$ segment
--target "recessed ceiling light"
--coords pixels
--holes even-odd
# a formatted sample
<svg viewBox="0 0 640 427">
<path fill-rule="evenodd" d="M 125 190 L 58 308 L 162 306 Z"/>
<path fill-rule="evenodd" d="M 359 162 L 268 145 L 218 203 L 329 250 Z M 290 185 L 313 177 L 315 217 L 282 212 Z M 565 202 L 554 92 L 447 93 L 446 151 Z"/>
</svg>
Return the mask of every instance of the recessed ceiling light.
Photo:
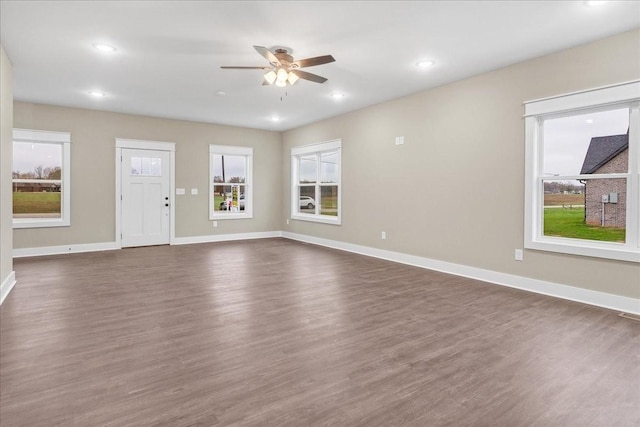
<svg viewBox="0 0 640 427">
<path fill-rule="evenodd" d="M 224 91 L 220 90 L 219 90 L 215 92 L 216 95 L 221 97 L 226 96 L 226 93 Z"/>
<path fill-rule="evenodd" d="M 585 2 L 587 6 L 599 6 L 604 4 L 608 2 L 605 0 L 590 0 Z"/>
<path fill-rule="evenodd" d="M 426 69 L 431 67 L 436 64 L 435 63 L 433 60 L 421 60 L 416 63 L 416 66 L 422 69 Z"/>
<path fill-rule="evenodd" d="M 116 51 L 117 50 L 115 47 L 108 45 L 100 43 L 96 43 L 92 45 L 96 50 L 97 50 L 104 53 L 112 53 Z"/>
<path fill-rule="evenodd" d="M 330 96 L 335 99 L 340 99 L 344 98 L 345 95 L 343 93 L 339 93 L 335 92 L 333 94 L 332 92 Z"/>
<path fill-rule="evenodd" d="M 90 90 L 88 93 L 92 96 L 98 98 L 106 97 L 106 94 L 103 92 L 96 90 Z"/>
<path fill-rule="evenodd" d="M 586 118 L 585 123 L 590 124 L 592 124 L 594 122 L 593 119 L 587 119 Z"/>
<path fill-rule="evenodd" d="M 272 116 L 271 119 L 272 122 L 279 122 L 280 120 L 281 119 L 277 116 Z"/>
</svg>

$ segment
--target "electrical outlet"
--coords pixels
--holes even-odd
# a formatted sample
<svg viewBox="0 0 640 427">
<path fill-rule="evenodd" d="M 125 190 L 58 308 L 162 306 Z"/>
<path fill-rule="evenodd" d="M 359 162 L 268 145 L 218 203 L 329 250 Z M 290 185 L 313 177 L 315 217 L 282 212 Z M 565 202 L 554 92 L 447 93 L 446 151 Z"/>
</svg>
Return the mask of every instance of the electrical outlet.
<svg viewBox="0 0 640 427">
<path fill-rule="evenodd" d="M 523 250 L 521 249 L 515 249 L 515 260 L 519 261 L 523 261 Z"/>
<path fill-rule="evenodd" d="M 216 228 L 218 227 L 218 221 L 213 221 L 213 227 Z"/>
<path fill-rule="evenodd" d="M 402 136 L 397 136 L 395 139 L 395 145 L 403 145 L 404 143 L 404 137 Z"/>
<path fill-rule="evenodd" d="M 381 239 L 384 240 L 386 239 L 386 233 L 387 232 L 383 231 L 381 233 Z"/>
<path fill-rule="evenodd" d="M 290 219 L 287 218 L 286 220 L 286 224 L 289 225 L 290 223 Z"/>
</svg>

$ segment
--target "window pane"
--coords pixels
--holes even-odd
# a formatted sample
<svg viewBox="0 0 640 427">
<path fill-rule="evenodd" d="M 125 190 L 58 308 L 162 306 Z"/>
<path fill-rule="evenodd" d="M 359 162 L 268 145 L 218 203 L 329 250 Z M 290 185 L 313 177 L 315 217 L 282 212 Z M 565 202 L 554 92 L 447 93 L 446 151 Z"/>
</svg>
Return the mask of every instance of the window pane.
<svg viewBox="0 0 640 427">
<path fill-rule="evenodd" d="M 213 188 L 214 207 L 213 208 L 215 212 L 229 212 L 231 213 L 245 210 L 245 184 L 239 184 L 235 185 L 215 185 Z"/>
<path fill-rule="evenodd" d="M 309 186 L 299 186 L 298 197 L 299 201 L 298 208 L 298 212 L 301 213 L 315 214 L 316 197 L 315 190 L 315 186 L 311 185 Z"/>
<path fill-rule="evenodd" d="M 15 142 L 13 144 L 13 179 L 61 179 L 62 159 L 62 145 L 58 144 Z"/>
<path fill-rule="evenodd" d="M 61 218 L 62 164 L 62 144 L 13 142 L 13 170 L 12 175 L 13 181 L 12 185 L 13 191 L 13 218 Z M 46 179 L 48 182 L 38 182 Z"/>
<path fill-rule="evenodd" d="M 628 169 L 628 146 L 629 108 L 606 111 L 545 120 L 543 133 L 544 137 L 543 171 L 545 177 L 568 175 L 614 173 L 626 173 Z"/>
<path fill-rule="evenodd" d="M 61 218 L 61 194 L 59 184 L 57 190 L 50 190 L 42 188 L 38 188 L 39 183 L 26 184 L 20 188 L 14 182 L 13 203 L 13 218 Z"/>
<path fill-rule="evenodd" d="M 131 157 L 131 175 L 140 176 L 162 176 L 161 165 L 161 158 L 141 157 Z"/>
<path fill-rule="evenodd" d="M 320 215 L 326 215 L 337 216 L 338 212 L 338 186 L 333 185 L 331 186 L 321 186 L 321 204 Z"/>
<path fill-rule="evenodd" d="M 131 175 L 140 175 L 142 172 L 142 161 L 141 157 L 131 157 Z"/>
<path fill-rule="evenodd" d="M 323 153 L 320 158 L 321 164 L 321 183 L 338 183 L 338 156 L 336 151 L 331 153 Z"/>
<path fill-rule="evenodd" d="M 315 154 L 310 156 L 299 156 L 299 183 L 315 183 L 317 175 L 317 158 Z"/>
<path fill-rule="evenodd" d="M 566 181 L 554 180 L 544 180 L 544 236 L 550 236 L 613 242 L 624 242 L 626 235 L 626 179 L 604 179 L 595 179 Z"/>
<path fill-rule="evenodd" d="M 246 183 L 246 160 L 245 156 L 223 155 L 213 154 L 213 162 L 214 182 L 219 183 Z"/>
</svg>

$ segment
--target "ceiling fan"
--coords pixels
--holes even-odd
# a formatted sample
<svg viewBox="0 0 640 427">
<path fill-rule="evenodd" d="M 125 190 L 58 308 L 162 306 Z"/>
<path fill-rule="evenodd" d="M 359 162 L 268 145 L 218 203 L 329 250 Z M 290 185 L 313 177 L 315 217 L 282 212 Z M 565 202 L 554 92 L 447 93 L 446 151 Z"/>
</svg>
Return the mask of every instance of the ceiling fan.
<svg viewBox="0 0 640 427">
<path fill-rule="evenodd" d="M 273 52 L 265 47 L 259 46 L 253 46 L 256 50 L 259 53 L 269 62 L 270 66 L 221 66 L 222 69 L 257 69 L 268 70 L 264 76 L 264 80 L 263 85 L 275 85 L 281 87 L 295 84 L 299 78 L 318 83 L 323 83 L 328 80 L 321 76 L 300 70 L 302 68 L 320 65 L 336 61 L 331 55 L 327 55 L 304 59 L 295 61 L 285 48 L 278 48 Z"/>
</svg>

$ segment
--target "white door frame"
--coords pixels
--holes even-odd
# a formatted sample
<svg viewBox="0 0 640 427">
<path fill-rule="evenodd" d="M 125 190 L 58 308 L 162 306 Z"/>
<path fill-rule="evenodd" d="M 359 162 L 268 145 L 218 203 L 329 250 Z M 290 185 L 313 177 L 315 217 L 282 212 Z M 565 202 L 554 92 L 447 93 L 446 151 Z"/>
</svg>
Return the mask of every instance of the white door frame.
<svg viewBox="0 0 640 427">
<path fill-rule="evenodd" d="M 118 247 L 122 249 L 122 241 L 121 218 L 122 214 L 121 191 L 122 180 L 121 175 L 122 172 L 121 167 L 122 149 L 143 149 L 161 151 L 168 151 L 170 154 L 170 191 L 169 195 L 170 211 L 170 240 L 169 244 L 173 245 L 175 241 L 175 143 L 171 142 L 150 141 L 129 139 L 116 138 L 115 147 L 116 147 L 115 154 L 115 180 L 115 241 Z"/>
</svg>

